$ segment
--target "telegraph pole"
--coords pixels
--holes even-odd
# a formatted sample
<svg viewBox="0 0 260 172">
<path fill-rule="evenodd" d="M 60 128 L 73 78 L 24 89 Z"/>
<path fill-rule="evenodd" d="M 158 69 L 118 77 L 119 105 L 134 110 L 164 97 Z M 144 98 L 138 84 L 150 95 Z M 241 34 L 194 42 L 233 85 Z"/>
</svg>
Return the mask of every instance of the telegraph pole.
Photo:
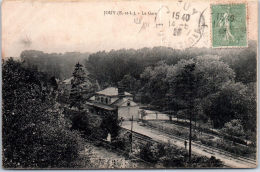
<svg viewBox="0 0 260 172">
<path fill-rule="evenodd" d="M 189 135 L 189 163 L 191 167 L 191 156 L 192 152 L 191 148 L 192 134 L 192 116 L 194 113 L 194 99 L 195 99 L 197 94 L 195 86 L 196 86 L 197 79 L 194 73 L 194 72 L 196 65 L 195 63 L 191 63 L 193 64 L 189 64 L 185 65 L 182 72 L 176 76 L 174 84 L 174 87 L 176 96 L 183 100 L 187 103 L 187 106 L 185 106 L 185 109 L 188 109 L 189 117 L 188 117 L 190 121 L 189 122 L 189 130 L 190 128 Z"/>
<path fill-rule="evenodd" d="M 192 116 L 191 109 L 190 110 L 190 119 L 189 117 L 190 123 L 190 127 L 189 140 L 189 162 L 191 165 L 191 147 L 192 133 L 192 119 L 191 121 Z"/>
<path fill-rule="evenodd" d="M 132 154 L 132 149 L 133 135 L 133 116 L 132 114 L 131 123 L 131 147 L 130 151 Z"/>
<path fill-rule="evenodd" d="M 189 87 L 188 89 L 189 95 L 188 93 L 189 101 L 189 118 L 190 122 L 189 123 L 190 127 L 189 125 L 190 130 L 189 135 L 189 163 L 191 167 L 191 158 L 192 150 L 191 146 L 192 136 L 192 116 L 194 113 L 194 99 L 195 95 L 194 90 L 195 92 L 194 87 L 194 85 L 195 79 L 193 74 L 192 74 L 194 70 L 195 66 L 196 65 L 191 65 L 193 66 L 188 66 L 189 75 L 188 80 Z"/>
</svg>

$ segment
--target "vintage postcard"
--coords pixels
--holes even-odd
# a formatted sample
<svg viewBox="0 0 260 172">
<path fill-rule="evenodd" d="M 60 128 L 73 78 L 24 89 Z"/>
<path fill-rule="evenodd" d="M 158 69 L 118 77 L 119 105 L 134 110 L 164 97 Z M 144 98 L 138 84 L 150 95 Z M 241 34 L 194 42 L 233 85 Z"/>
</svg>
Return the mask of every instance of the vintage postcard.
<svg viewBox="0 0 260 172">
<path fill-rule="evenodd" d="M 2 139 L 2 163 L 4 169 L 150 169 L 195 168 L 256 168 L 258 164 L 257 133 L 257 88 L 258 2 L 253 0 L 104 0 L 5 0 L 2 3 Z"/>
</svg>

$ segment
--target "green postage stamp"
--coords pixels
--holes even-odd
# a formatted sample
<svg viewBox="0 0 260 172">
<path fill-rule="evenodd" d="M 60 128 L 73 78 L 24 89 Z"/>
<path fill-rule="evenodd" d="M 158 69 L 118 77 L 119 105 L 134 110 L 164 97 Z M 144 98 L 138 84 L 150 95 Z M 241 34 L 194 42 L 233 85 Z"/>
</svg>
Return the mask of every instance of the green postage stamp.
<svg viewBox="0 0 260 172">
<path fill-rule="evenodd" d="M 247 14 L 247 8 L 246 4 L 213 4 L 211 6 L 212 18 L 211 22 L 212 26 L 212 46 L 215 47 L 243 47 L 247 46 L 247 20 L 246 22 Z"/>
</svg>

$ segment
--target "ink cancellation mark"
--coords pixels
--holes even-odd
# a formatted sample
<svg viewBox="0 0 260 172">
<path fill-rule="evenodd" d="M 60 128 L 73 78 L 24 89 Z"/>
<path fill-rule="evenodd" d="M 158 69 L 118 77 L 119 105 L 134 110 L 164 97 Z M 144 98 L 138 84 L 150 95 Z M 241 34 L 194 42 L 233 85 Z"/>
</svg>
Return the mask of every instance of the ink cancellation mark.
<svg viewBox="0 0 260 172">
<path fill-rule="evenodd" d="M 211 37 L 212 47 L 216 48 L 221 47 L 219 48 L 226 47 L 246 47 L 247 45 L 247 20 L 246 22 L 247 14 L 247 8 L 246 4 L 212 4 L 211 7 L 211 32 L 212 30 Z"/>
<path fill-rule="evenodd" d="M 142 34 L 145 32 L 154 33 L 158 36 L 161 41 L 162 46 L 166 46 L 181 49 L 189 48 L 195 46 L 200 41 L 203 36 L 207 35 L 208 25 L 206 24 L 206 20 L 204 14 L 207 8 L 200 10 L 191 4 L 193 3 L 178 1 L 177 4 L 173 4 L 170 6 L 166 5 L 162 5 L 156 11 L 150 10 L 132 11 L 125 10 L 112 10 L 104 11 L 104 16 L 114 16 L 129 17 L 133 17 L 133 23 L 138 26 L 137 33 Z"/>
<path fill-rule="evenodd" d="M 192 7 L 190 3 L 183 3 L 179 2 L 179 9 L 172 10 L 167 6 L 163 6 L 159 9 L 155 18 L 155 25 L 158 30 L 158 36 L 161 37 L 163 43 L 167 46 L 171 46 L 182 49 L 192 47 L 196 45 L 204 35 L 205 28 L 208 27 L 205 22 L 204 12 L 208 9 L 200 11 Z M 159 15 L 162 21 L 158 20 Z M 168 22 L 165 22 L 165 18 L 166 20 Z"/>
</svg>

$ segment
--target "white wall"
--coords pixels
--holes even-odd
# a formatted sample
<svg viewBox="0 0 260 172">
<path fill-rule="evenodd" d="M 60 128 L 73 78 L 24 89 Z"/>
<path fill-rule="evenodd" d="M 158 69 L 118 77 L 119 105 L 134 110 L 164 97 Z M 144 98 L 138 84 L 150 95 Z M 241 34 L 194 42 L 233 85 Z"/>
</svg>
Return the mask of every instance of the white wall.
<svg viewBox="0 0 260 172">
<path fill-rule="evenodd" d="M 110 104 L 114 103 L 117 99 L 118 101 L 118 97 L 111 97 L 111 101 Z"/>
<path fill-rule="evenodd" d="M 119 107 L 118 110 L 118 116 L 119 118 L 123 117 L 125 121 L 126 120 L 130 120 L 132 117 L 133 115 L 134 120 L 138 120 L 139 119 L 139 115 L 138 113 L 139 107 L 137 106 L 128 107 L 126 106 L 122 106 L 124 107 Z"/>
</svg>

